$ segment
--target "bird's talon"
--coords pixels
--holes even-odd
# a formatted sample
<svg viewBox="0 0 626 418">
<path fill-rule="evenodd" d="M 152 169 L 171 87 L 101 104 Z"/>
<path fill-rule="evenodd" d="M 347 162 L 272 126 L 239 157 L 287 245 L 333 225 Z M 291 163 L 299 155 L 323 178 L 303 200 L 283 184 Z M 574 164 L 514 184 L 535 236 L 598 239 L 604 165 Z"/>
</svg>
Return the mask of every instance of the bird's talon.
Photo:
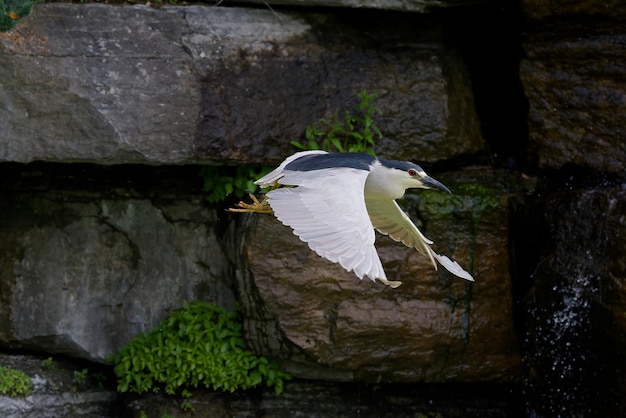
<svg viewBox="0 0 626 418">
<path fill-rule="evenodd" d="M 263 197 L 262 201 L 258 200 L 255 195 L 250 193 L 249 195 L 253 203 L 248 203 L 241 201 L 237 204 L 235 208 L 229 208 L 228 211 L 231 212 L 241 212 L 264 213 L 271 213 L 272 211 L 266 196 Z"/>
</svg>

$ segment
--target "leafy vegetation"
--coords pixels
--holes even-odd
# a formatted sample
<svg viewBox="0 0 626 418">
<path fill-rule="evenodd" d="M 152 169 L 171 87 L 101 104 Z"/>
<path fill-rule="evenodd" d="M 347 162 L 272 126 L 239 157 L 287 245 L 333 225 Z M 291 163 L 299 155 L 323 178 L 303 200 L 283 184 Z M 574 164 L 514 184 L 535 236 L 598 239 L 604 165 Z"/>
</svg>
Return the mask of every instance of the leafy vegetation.
<svg viewBox="0 0 626 418">
<path fill-rule="evenodd" d="M 364 152 L 374 155 L 374 147 L 376 138 L 381 138 L 382 134 L 374 122 L 374 116 L 381 113 L 380 109 L 373 105 L 376 95 L 363 91 L 356 96 L 361 100 L 354 111 L 346 111 L 341 119 L 336 112 L 330 120 L 322 118 L 305 129 L 305 142 L 291 141 L 292 145 L 301 150 L 313 150 L 320 149 L 331 152 Z M 211 203 L 223 202 L 229 195 L 239 199 L 250 193 L 256 192 L 257 188 L 254 181 L 269 172 L 273 168 L 266 166 L 241 166 L 237 167 L 207 166 L 202 168 L 200 175 L 204 178 L 203 188 L 207 194 L 207 200 Z"/>
<path fill-rule="evenodd" d="M 32 381 L 26 374 L 20 371 L 2 366 L 0 366 L 0 395 L 7 395 L 12 397 L 19 396 L 27 396 L 32 391 Z"/>
<path fill-rule="evenodd" d="M 364 152 L 374 155 L 375 138 L 382 138 L 382 134 L 373 121 L 374 116 L 381 113 L 380 109 L 372 104 L 376 96 L 363 91 L 356 96 L 362 100 L 357 107 L 356 112 L 345 111 L 343 118 L 339 117 L 336 111 L 330 120 L 322 118 L 305 129 L 305 142 L 291 141 L 292 145 L 301 150 L 313 150 L 320 149 L 335 152 Z"/>
<path fill-rule="evenodd" d="M 174 312 L 150 333 L 139 335 L 110 359 L 115 363 L 114 371 L 118 379 L 118 391 L 142 393 L 147 392 L 157 392 L 163 388 L 167 394 L 179 394 L 186 398 L 191 397 L 191 390 L 200 386 L 211 389 L 229 391 L 254 387 L 263 382 L 278 394 L 283 391 L 283 380 L 292 378 L 280 369 L 276 363 L 270 363 L 265 357 L 258 357 L 245 349 L 245 342 L 242 333 L 242 325 L 237 319 L 236 313 L 228 312 L 221 308 L 204 302 L 186 302 L 182 309 Z"/>
<path fill-rule="evenodd" d="M 86 383 L 87 379 L 88 369 L 84 367 L 81 371 L 75 370 L 73 373 L 73 380 L 75 384 L 79 385 L 83 385 Z"/>
<path fill-rule="evenodd" d="M 229 196 L 233 196 L 240 199 L 249 193 L 254 193 L 257 189 L 254 181 L 270 171 L 271 167 L 245 166 L 240 166 L 236 168 L 212 166 L 207 166 L 202 168 L 201 175 L 204 179 L 204 184 L 203 188 L 207 195 L 207 200 L 211 203 L 221 202 Z"/>
<path fill-rule="evenodd" d="M 52 370 L 56 368 L 56 364 L 53 358 L 51 357 L 49 357 L 41 361 L 41 367 L 47 370 Z"/>
</svg>

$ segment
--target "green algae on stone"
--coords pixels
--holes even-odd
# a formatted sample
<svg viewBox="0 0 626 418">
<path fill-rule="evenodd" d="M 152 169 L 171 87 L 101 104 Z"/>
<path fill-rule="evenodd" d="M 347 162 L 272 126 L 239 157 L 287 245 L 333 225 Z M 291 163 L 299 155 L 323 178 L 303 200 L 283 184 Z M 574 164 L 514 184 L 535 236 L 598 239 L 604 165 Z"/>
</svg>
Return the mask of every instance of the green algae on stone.
<svg viewBox="0 0 626 418">
<path fill-rule="evenodd" d="M 469 273 L 473 275 L 473 270 L 475 255 L 475 250 L 478 232 L 478 226 L 486 210 L 492 208 L 497 208 L 500 204 L 499 195 L 501 191 L 479 183 L 460 183 L 452 185 L 453 194 L 421 192 L 407 194 L 405 198 L 405 206 L 409 212 L 418 213 L 425 219 L 447 218 L 448 223 L 462 221 L 467 217 L 466 213 L 471 213 L 471 231 L 469 247 L 469 255 L 466 266 Z M 465 342 L 469 342 L 470 318 L 470 309 L 472 289 L 472 282 L 466 282 L 463 303 L 462 337 Z"/>
<path fill-rule="evenodd" d="M 500 203 L 498 195 L 501 192 L 491 187 L 476 183 L 459 183 L 452 186 L 453 194 L 423 192 L 407 194 L 405 198 L 407 201 L 407 208 L 415 210 L 424 216 L 443 217 L 457 215 L 467 211 L 471 211 L 473 215 L 472 219 L 475 223 L 479 222 L 485 209 L 497 207 Z"/>
</svg>

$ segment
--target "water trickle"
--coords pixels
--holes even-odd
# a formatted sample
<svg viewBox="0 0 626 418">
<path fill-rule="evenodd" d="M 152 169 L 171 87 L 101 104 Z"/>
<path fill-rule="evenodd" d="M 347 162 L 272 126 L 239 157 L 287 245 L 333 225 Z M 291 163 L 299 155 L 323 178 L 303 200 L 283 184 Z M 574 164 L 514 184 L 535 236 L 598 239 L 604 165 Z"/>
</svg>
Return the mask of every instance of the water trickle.
<svg viewBox="0 0 626 418">
<path fill-rule="evenodd" d="M 575 191 L 525 199 L 523 211 L 516 203 L 512 205 L 514 222 L 524 226 L 513 230 L 513 244 L 516 249 L 516 281 L 517 319 L 523 334 L 525 363 L 528 371 L 526 387 L 530 408 L 540 415 L 577 417 L 590 416 L 606 409 L 605 395 L 612 383 L 604 380 L 604 374 L 614 359 L 603 358 L 597 347 L 604 345 L 597 338 L 598 331 L 605 325 L 596 319 L 598 310 L 604 306 L 602 287 L 612 277 L 610 265 L 619 264 L 620 250 L 614 250 L 620 243 L 620 232 L 613 227 L 615 218 L 620 218 L 624 203 L 623 191 L 619 200 L 622 204 L 622 210 L 609 191 Z"/>
</svg>

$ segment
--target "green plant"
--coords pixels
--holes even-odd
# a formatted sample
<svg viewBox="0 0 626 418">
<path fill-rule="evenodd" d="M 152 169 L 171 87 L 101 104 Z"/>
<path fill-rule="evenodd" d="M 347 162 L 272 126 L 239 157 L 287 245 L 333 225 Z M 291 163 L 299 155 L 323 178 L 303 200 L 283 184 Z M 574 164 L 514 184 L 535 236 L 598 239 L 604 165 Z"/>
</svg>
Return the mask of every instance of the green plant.
<svg viewBox="0 0 626 418">
<path fill-rule="evenodd" d="M 83 368 L 85 369 L 79 370 L 81 371 L 75 370 L 73 374 L 73 379 L 74 383 L 78 385 L 82 385 L 85 384 L 88 372 L 88 368 Z"/>
<path fill-rule="evenodd" d="M 195 412 L 195 409 L 191 403 L 189 399 L 189 398 L 191 395 L 191 393 L 189 393 L 189 394 L 183 401 L 181 405 L 181 409 L 184 411 L 189 412 Z"/>
<path fill-rule="evenodd" d="M 375 155 L 373 149 L 376 137 L 382 138 L 382 134 L 373 121 L 374 116 L 381 113 L 380 109 L 373 105 L 373 101 L 377 96 L 363 91 L 356 96 L 362 100 L 358 105 L 355 113 L 346 110 L 343 119 L 339 118 L 336 112 L 329 120 L 322 118 L 305 129 L 305 143 L 291 141 L 292 145 L 299 149 L 306 150 L 322 149 L 326 151 L 349 152 L 365 152 Z"/>
<path fill-rule="evenodd" d="M 0 366 L 0 395 L 7 395 L 12 397 L 17 396 L 26 396 L 32 391 L 32 381 L 26 374 L 20 371 L 2 366 Z"/>
<path fill-rule="evenodd" d="M 255 356 L 252 352 L 245 350 L 245 343 L 242 333 L 242 324 L 237 321 L 237 314 L 207 303 L 195 301 L 190 303 L 185 302 L 183 308 L 174 312 L 156 328 L 147 334 L 138 335 L 116 354 L 109 359 L 115 363 L 114 371 L 118 379 L 118 391 L 142 393 L 150 391 L 157 392 L 163 387 L 167 394 L 181 393 L 185 398 L 191 396 L 190 390 L 199 386 L 233 392 L 238 389 L 246 389 L 264 382 L 278 393 L 283 392 L 283 379 L 290 379 L 289 375 L 281 371 L 276 363 L 270 363 L 266 358 Z"/>
<path fill-rule="evenodd" d="M 254 166 L 244 165 L 237 167 L 205 166 L 201 170 L 201 175 L 204 179 L 203 191 L 208 192 L 207 199 L 210 203 L 216 203 L 222 201 L 231 195 L 240 199 L 249 193 L 253 193 L 258 189 L 254 181 L 270 171 L 271 167 L 261 166 Z"/>
<path fill-rule="evenodd" d="M 47 370 L 52 370 L 56 368 L 56 364 L 51 356 L 46 359 L 41 361 L 41 367 Z"/>
</svg>

